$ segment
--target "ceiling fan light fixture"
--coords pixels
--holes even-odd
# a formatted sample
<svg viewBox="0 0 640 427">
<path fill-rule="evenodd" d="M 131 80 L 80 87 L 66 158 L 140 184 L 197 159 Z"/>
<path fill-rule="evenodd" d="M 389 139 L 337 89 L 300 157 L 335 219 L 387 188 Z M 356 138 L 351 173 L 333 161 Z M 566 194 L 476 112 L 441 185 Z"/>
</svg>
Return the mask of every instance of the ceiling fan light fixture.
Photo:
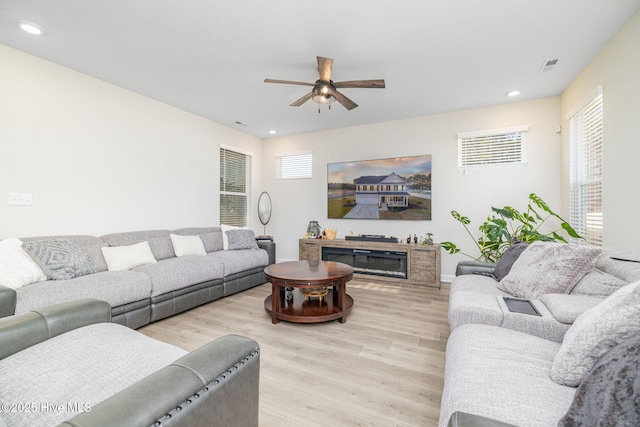
<svg viewBox="0 0 640 427">
<path fill-rule="evenodd" d="M 313 88 L 312 95 L 312 100 L 317 103 L 322 104 L 329 104 L 335 102 L 336 98 L 331 94 L 331 87 L 327 84 L 320 84 Z"/>
</svg>

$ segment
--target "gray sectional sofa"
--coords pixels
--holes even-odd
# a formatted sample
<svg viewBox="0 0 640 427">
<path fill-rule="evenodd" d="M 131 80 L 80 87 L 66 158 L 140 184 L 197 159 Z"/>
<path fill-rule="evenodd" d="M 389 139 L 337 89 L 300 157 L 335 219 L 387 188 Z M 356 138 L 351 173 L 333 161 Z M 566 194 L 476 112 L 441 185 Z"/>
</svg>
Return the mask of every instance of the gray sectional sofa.
<svg viewBox="0 0 640 427">
<path fill-rule="evenodd" d="M 127 426 L 180 426 L 191 427 L 215 425 L 245 427 L 258 427 L 260 354 L 258 344 L 253 340 L 235 335 L 224 336 L 191 352 L 153 339 L 124 326 L 111 322 L 111 306 L 106 301 L 85 299 L 61 304 L 0 319 L 0 404 L 0 426 L 72 426 L 76 427 Z"/>
<path fill-rule="evenodd" d="M 223 250 L 223 232 L 218 226 L 170 230 L 133 231 L 106 235 L 99 237 L 84 235 L 37 237 L 22 238 L 22 242 L 30 242 L 55 239 L 65 239 L 78 245 L 88 256 L 95 269 L 95 273 L 64 280 L 49 280 L 37 282 L 15 289 L 0 285 L 0 317 L 23 313 L 43 307 L 86 298 L 96 298 L 108 302 L 112 308 L 112 321 L 134 329 L 200 305 L 247 289 L 265 282 L 264 267 L 275 262 L 275 242 L 258 242 L 259 249 Z M 156 262 L 143 265 L 124 271 L 109 271 L 102 251 L 103 247 L 121 247 L 131 245 L 147 241 Z M 207 255 L 189 255 L 176 257 L 170 234 L 185 236 L 200 236 Z"/>
<path fill-rule="evenodd" d="M 503 298 L 512 296 L 498 288 L 498 282 L 489 275 L 496 266 L 473 262 L 462 262 L 451 285 L 449 316 L 451 331 L 446 350 L 445 383 L 441 402 L 440 426 L 548 426 L 605 425 L 636 426 L 640 420 L 637 407 L 640 400 L 640 355 L 626 365 L 618 366 L 602 359 L 620 360 L 626 349 L 617 350 L 630 340 L 635 340 L 635 348 L 640 348 L 640 254 L 627 251 L 609 250 L 568 294 L 546 294 L 531 300 L 541 316 L 512 312 L 507 307 Z M 601 371 L 617 369 L 602 376 Z"/>
<path fill-rule="evenodd" d="M 452 331 L 463 324 L 479 324 L 492 325 L 524 332 L 560 343 L 565 333 L 578 316 L 604 299 L 623 286 L 640 279 L 640 253 L 631 253 L 627 250 L 610 249 L 605 251 L 607 255 L 599 259 L 592 270 L 582 277 L 568 294 L 560 294 L 552 293 L 530 300 L 541 316 L 535 316 L 511 312 L 507 307 L 504 298 L 514 296 L 498 288 L 498 282 L 490 275 L 495 268 L 495 264 L 475 262 L 461 262 L 458 266 L 455 279 L 451 283 L 448 319 Z"/>
</svg>

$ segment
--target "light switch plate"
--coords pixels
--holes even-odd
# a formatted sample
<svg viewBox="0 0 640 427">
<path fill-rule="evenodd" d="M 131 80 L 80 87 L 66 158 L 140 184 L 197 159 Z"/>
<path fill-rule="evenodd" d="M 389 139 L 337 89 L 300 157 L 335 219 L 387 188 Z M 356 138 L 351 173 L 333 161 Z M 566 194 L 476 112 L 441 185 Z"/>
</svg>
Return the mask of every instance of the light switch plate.
<svg viewBox="0 0 640 427">
<path fill-rule="evenodd" d="M 9 193 L 8 201 L 8 205 L 19 206 L 32 206 L 32 193 Z"/>
</svg>

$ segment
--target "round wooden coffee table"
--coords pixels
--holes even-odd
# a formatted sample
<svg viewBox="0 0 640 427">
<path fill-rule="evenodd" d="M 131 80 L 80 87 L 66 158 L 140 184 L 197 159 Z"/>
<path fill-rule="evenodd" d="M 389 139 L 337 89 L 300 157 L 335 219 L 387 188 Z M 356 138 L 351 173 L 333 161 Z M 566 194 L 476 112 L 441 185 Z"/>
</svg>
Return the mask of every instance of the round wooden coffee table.
<svg viewBox="0 0 640 427">
<path fill-rule="evenodd" d="M 346 283 L 353 278 L 353 268 L 346 264 L 330 261 L 310 261 L 304 260 L 286 262 L 270 265 L 264 269 L 267 280 L 272 283 L 272 294 L 265 299 L 264 303 L 265 309 L 272 317 L 272 323 L 277 323 L 281 320 L 299 323 L 312 323 L 323 322 L 338 319 L 340 323 L 345 323 L 347 313 L 353 306 L 353 298 L 346 293 Z M 325 288 L 332 288 L 325 293 Z"/>
</svg>

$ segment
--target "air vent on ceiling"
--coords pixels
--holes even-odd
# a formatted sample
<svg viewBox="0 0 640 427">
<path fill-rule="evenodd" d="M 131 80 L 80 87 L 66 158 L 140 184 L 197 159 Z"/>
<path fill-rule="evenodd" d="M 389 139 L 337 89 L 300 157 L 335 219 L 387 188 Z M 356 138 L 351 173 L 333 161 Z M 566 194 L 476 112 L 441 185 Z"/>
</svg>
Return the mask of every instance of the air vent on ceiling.
<svg viewBox="0 0 640 427">
<path fill-rule="evenodd" d="M 542 65 L 540 69 L 541 72 L 544 72 L 553 70 L 556 65 L 557 64 L 559 59 L 553 59 L 549 60 L 545 60 Z"/>
</svg>

